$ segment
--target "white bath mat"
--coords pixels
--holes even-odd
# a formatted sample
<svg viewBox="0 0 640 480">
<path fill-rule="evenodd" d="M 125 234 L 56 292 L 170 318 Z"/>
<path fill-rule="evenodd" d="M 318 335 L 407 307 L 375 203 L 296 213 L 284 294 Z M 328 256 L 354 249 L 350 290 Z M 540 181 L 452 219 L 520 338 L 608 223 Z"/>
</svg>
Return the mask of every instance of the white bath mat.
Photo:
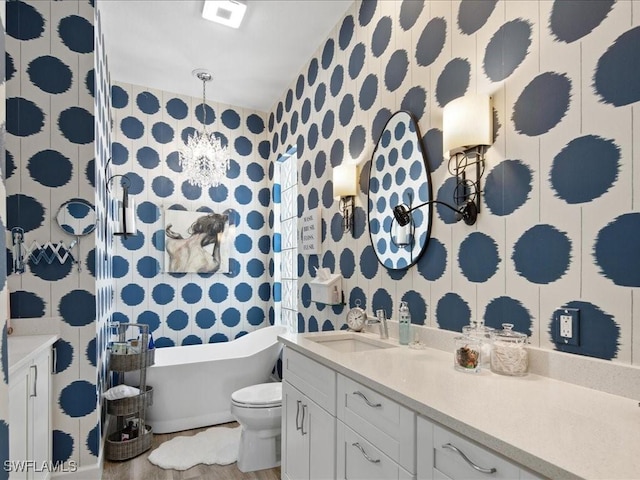
<svg viewBox="0 0 640 480">
<path fill-rule="evenodd" d="M 201 464 L 211 465 L 212 464 L 227 465 L 237 461 L 240 441 L 241 426 L 232 428 L 222 427 L 213 427 L 192 436 L 179 436 L 163 443 L 149 455 L 148 460 L 152 463 L 164 469 L 186 470 L 196 465 Z"/>
</svg>

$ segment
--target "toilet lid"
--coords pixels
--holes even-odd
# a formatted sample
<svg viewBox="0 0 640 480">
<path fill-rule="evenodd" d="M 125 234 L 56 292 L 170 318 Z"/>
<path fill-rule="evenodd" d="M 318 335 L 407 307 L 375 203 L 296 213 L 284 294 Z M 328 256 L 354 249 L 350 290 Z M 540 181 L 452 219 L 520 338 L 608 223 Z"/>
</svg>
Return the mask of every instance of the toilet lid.
<svg viewBox="0 0 640 480">
<path fill-rule="evenodd" d="M 234 403 L 241 404 L 246 406 L 267 407 L 277 406 L 281 405 L 282 399 L 282 384 L 279 382 L 272 382 L 268 383 L 258 384 L 243 388 L 232 393 L 231 398 Z"/>
</svg>

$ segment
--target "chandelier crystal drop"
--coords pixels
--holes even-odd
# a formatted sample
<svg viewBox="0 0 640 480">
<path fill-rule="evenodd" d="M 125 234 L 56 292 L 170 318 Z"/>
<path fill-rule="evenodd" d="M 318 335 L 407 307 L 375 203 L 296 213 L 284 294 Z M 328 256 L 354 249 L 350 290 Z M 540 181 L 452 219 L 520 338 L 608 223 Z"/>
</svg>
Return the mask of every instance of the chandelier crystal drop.
<svg viewBox="0 0 640 480">
<path fill-rule="evenodd" d="M 193 72 L 203 83 L 203 110 L 202 131 L 196 131 L 188 137 L 186 144 L 179 152 L 179 162 L 190 184 L 202 188 L 206 188 L 218 186 L 226 175 L 229 165 L 230 158 L 227 145 L 223 146 L 219 138 L 212 132 L 208 132 L 206 126 L 206 82 L 211 81 L 212 77 L 210 73 L 202 70 L 197 70 Z"/>
</svg>

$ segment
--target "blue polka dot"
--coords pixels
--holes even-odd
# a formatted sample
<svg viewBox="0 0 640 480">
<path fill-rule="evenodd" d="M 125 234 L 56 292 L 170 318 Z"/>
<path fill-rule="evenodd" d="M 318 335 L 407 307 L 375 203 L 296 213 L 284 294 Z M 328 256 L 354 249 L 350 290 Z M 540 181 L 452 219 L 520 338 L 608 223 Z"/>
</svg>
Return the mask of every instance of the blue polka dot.
<svg viewBox="0 0 640 480">
<path fill-rule="evenodd" d="M 157 259 L 149 256 L 145 256 L 138 260 L 137 265 L 137 270 L 140 275 L 144 278 L 153 278 L 159 273 L 160 269 L 160 265 Z"/>
<path fill-rule="evenodd" d="M 569 268 L 571 257 L 571 242 L 566 234 L 549 225 L 540 224 L 533 227 L 526 231 L 515 243 L 512 257 L 517 273 L 531 282 L 538 284 L 548 284 L 562 277 Z"/>
<path fill-rule="evenodd" d="M 114 255 L 112 258 L 112 273 L 114 278 L 123 278 L 129 271 L 129 265 L 128 261 L 124 258 L 118 255 Z"/>
<path fill-rule="evenodd" d="M 75 15 L 71 15 L 61 19 L 58 25 L 58 34 L 63 43 L 71 50 L 77 53 L 91 53 L 94 49 L 94 31 L 93 24 L 85 18 Z"/>
<path fill-rule="evenodd" d="M 213 303 L 220 303 L 226 300 L 228 296 L 228 287 L 223 284 L 219 283 L 215 283 L 210 287 L 209 292 L 209 296 Z"/>
<path fill-rule="evenodd" d="M 175 346 L 175 342 L 171 339 L 166 337 L 161 337 L 155 340 L 155 344 L 156 348 L 172 347 Z"/>
<path fill-rule="evenodd" d="M 310 62 L 308 69 L 307 76 L 308 85 L 312 87 L 317 78 L 318 72 L 318 62 L 317 58 L 313 58 Z"/>
<path fill-rule="evenodd" d="M 636 74 L 640 68 L 640 56 L 637 46 L 640 41 L 640 27 L 636 27 L 619 36 L 598 61 L 596 70 L 593 79 L 596 93 L 601 97 L 603 102 L 617 106 L 628 105 L 640 101 L 640 77 Z"/>
<path fill-rule="evenodd" d="M 246 302 L 250 300 L 252 296 L 253 291 L 250 285 L 245 282 L 242 282 L 235 287 L 234 292 L 235 297 L 238 301 L 242 302 Z"/>
<path fill-rule="evenodd" d="M 71 87 L 72 81 L 72 73 L 70 68 L 58 58 L 53 56 L 45 55 L 36 58 L 30 62 L 27 69 L 27 73 L 31 82 L 43 91 L 52 94 L 59 94 L 67 91 Z"/>
<path fill-rule="evenodd" d="M 241 137 L 236 138 L 234 144 L 235 149 L 239 155 L 243 156 L 247 156 L 251 154 L 253 147 L 251 141 L 247 138 L 243 136 L 239 136 Z"/>
<path fill-rule="evenodd" d="M 164 122 L 157 122 L 152 126 L 152 130 L 151 130 L 153 138 L 160 144 L 166 144 L 171 142 L 174 138 L 174 131 L 171 126 Z"/>
<path fill-rule="evenodd" d="M 91 430 L 87 436 L 86 446 L 89 451 L 94 457 L 98 457 L 99 453 L 100 439 L 100 425 L 96 423 L 96 426 Z"/>
<path fill-rule="evenodd" d="M 184 197 L 189 200 L 195 200 L 201 197 L 202 191 L 201 187 L 189 184 L 189 181 L 184 181 L 181 187 L 181 191 Z"/>
<path fill-rule="evenodd" d="M 137 194 L 141 193 L 144 189 L 144 181 L 142 177 L 136 173 L 132 172 L 126 172 L 126 176 L 129 180 L 129 194 Z M 121 186 L 127 180 L 121 179 Z"/>
<path fill-rule="evenodd" d="M 216 320 L 216 316 L 214 312 L 209 309 L 205 308 L 198 311 L 195 316 L 196 325 L 200 328 L 205 329 L 211 328 L 215 324 Z"/>
<path fill-rule="evenodd" d="M 370 23 L 375 13 L 377 6 L 377 0 L 368 0 L 364 1 L 360 4 L 358 20 L 359 18 L 359 24 L 364 27 Z"/>
<path fill-rule="evenodd" d="M 514 104 L 512 118 L 516 131 L 529 136 L 536 136 L 547 132 L 557 125 L 568 111 L 571 95 L 571 81 L 566 75 L 552 72 L 546 72 L 535 77 L 524 89 Z"/>
<path fill-rule="evenodd" d="M 366 111 L 370 109 L 373 105 L 377 97 L 378 93 L 378 77 L 374 74 L 369 74 L 365 79 L 360 90 L 359 97 L 359 104 L 361 109 Z"/>
<path fill-rule="evenodd" d="M 209 343 L 217 343 L 228 342 L 229 340 L 227 336 L 221 333 L 216 333 L 209 338 Z"/>
<path fill-rule="evenodd" d="M 95 385 L 83 380 L 76 380 L 62 389 L 58 402 L 61 409 L 65 414 L 73 418 L 83 417 L 96 410 L 95 393 L 96 389 Z"/>
<path fill-rule="evenodd" d="M 44 31 L 45 21 L 43 17 L 33 6 L 21 1 L 12 1 L 7 3 L 6 8 L 6 19 L 12 19 L 6 23 L 6 33 L 15 39 L 25 41 L 35 39 L 41 37 Z"/>
<path fill-rule="evenodd" d="M 237 202 L 242 205 L 247 205 L 251 202 L 252 198 L 252 192 L 250 188 L 246 186 L 242 185 L 237 187 L 234 193 L 234 196 Z"/>
<path fill-rule="evenodd" d="M 247 253 L 251 250 L 252 246 L 252 238 L 243 233 L 236 236 L 234 244 L 236 249 L 240 253 Z"/>
<path fill-rule="evenodd" d="M 123 108 L 128 105 L 129 99 L 128 93 L 121 87 L 117 85 L 113 85 L 111 88 L 111 101 L 112 107 L 119 109 Z"/>
<path fill-rule="evenodd" d="M 87 345 L 85 352 L 85 355 L 89 363 L 93 366 L 97 366 L 97 360 L 96 341 L 96 337 L 94 337 Z"/>
<path fill-rule="evenodd" d="M 498 82 L 509 77 L 524 60 L 528 54 L 528 50 L 531 44 L 531 24 L 527 21 L 519 19 L 504 23 L 492 37 L 486 48 L 484 58 L 483 65 L 484 71 L 488 78 L 494 82 Z"/>
<path fill-rule="evenodd" d="M 55 342 L 54 347 L 56 352 L 55 373 L 59 373 L 65 371 L 71 364 L 73 360 L 73 356 L 74 350 L 72 345 L 68 342 L 62 339 L 60 339 Z"/>
<path fill-rule="evenodd" d="M 391 56 L 385 70 L 385 84 L 388 91 L 392 92 L 396 90 L 401 86 L 405 79 L 408 71 L 409 62 L 408 55 L 406 50 L 396 50 Z"/>
<path fill-rule="evenodd" d="M 138 162 L 143 168 L 150 169 L 154 169 L 159 165 L 160 161 L 159 156 L 157 151 L 150 147 L 145 146 L 141 148 L 137 151 L 136 157 Z"/>
<path fill-rule="evenodd" d="M 44 300 L 33 292 L 19 290 L 14 292 L 10 292 L 10 308 L 11 318 L 36 318 L 44 316 L 45 308 Z"/>
<path fill-rule="evenodd" d="M 364 128 L 360 124 L 354 128 L 351 134 L 349 141 L 349 152 L 352 158 L 358 159 L 363 152 L 366 140 L 366 132 Z"/>
<path fill-rule="evenodd" d="M 335 46 L 333 38 L 329 38 L 326 42 L 323 49 L 321 63 L 323 69 L 326 70 L 329 68 L 333 59 Z"/>
<path fill-rule="evenodd" d="M 458 58 L 454 58 L 446 65 L 438 77 L 436 91 L 436 98 L 440 107 L 443 107 L 452 100 L 464 95 L 469 85 L 470 79 L 470 64 L 466 59 Z"/>
<path fill-rule="evenodd" d="M 314 98 L 314 107 L 317 113 L 321 110 L 324 105 L 326 98 L 326 86 L 324 83 L 320 83 L 317 88 Z"/>
<path fill-rule="evenodd" d="M 247 216 L 247 223 L 252 230 L 258 230 L 263 227 L 265 223 L 264 216 L 260 212 L 256 211 L 251 211 Z"/>
<path fill-rule="evenodd" d="M 160 105 L 157 97 L 148 91 L 145 91 L 138 94 L 136 98 L 136 103 L 139 109 L 144 113 L 148 115 L 152 115 L 158 112 L 160 108 Z"/>
<path fill-rule="evenodd" d="M 59 430 L 53 430 L 52 435 L 52 461 L 57 464 L 61 465 L 65 462 L 69 461 L 73 452 L 74 446 L 74 438 L 69 434 Z M 9 4 L 14 3 L 20 3 L 18 2 L 9 2 Z M 93 395 L 95 398 L 95 390 Z"/>
<path fill-rule="evenodd" d="M 173 193 L 174 189 L 174 185 L 172 181 L 167 177 L 163 176 L 159 176 L 154 178 L 152 182 L 152 189 L 155 194 L 159 197 L 164 198 L 169 197 Z"/>
<path fill-rule="evenodd" d="M 247 313 L 247 320 L 250 325 L 255 326 L 261 325 L 265 319 L 265 314 L 264 310 L 258 307 L 251 307 Z"/>
<path fill-rule="evenodd" d="M 166 324 L 171 330 L 175 331 L 179 331 L 184 329 L 187 327 L 189 318 L 187 313 L 181 310 L 174 310 L 168 314 Z"/>
<path fill-rule="evenodd" d="M 527 200 L 532 189 L 532 173 L 529 167 L 519 160 L 505 160 L 494 167 L 488 175 L 483 189 L 485 202 L 493 214 L 500 216 L 505 216 L 512 213 L 523 205 Z"/>
<path fill-rule="evenodd" d="M 338 43 L 341 50 L 345 50 L 348 46 L 350 42 L 353 37 L 354 29 L 354 20 L 352 15 L 347 15 L 344 19 L 340 28 L 339 35 Z"/>
<path fill-rule="evenodd" d="M 85 85 L 87 89 L 87 90 L 92 97 L 95 97 L 95 73 L 94 69 L 90 69 L 85 78 Z"/>
<path fill-rule="evenodd" d="M 158 312 L 147 310 L 138 315 L 137 322 L 140 323 L 145 324 L 149 326 L 149 331 L 153 332 L 159 328 L 160 324 L 160 320 Z"/>
<path fill-rule="evenodd" d="M 413 114 L 416 119 L 419 120 L 423 117 L 426 108 L 427 94 L 426 92 L 421 86 L 411 87 L 401 102 L 401 110 L 407 111 Z"/>
<path fill-rule="evenodd" d="M 160 211 L 158 207 L 150 201 L 145 201 L 138 205 L 137 210 L 137 215 L 140 220 L 144 223 L 149 224 L 155 223 L 160 217 Z"/>
<path fill-rule="evenodd" d="M 227 173 L 227 177 L 231 179 L 234 179 L 239 177 L 241 172 L 240 166 L 238 162 L 237 163 L 234 159 L 230 159 L 229 163 L 229 167 Z"/>
<path fill-rule="evenodd" d="M 620 345 L 620 336 L 621 330 L 619 326 L 612 315 L 605 312 L 599 307 L 588 302 L 580 301 L 569 301 L 561 308 L 575 308 L 580 310 L 580 346 L 559 344 L 555 344 L 556 349 L 568 353 L 574 353 L 608 360 L 612 360 L 617 356 Z M 552 337 L 555 333 L 554 330 L 554 322 L 550 319 L 548 332 Z"/>
<path fill-rule="evenodd" d="M 13 135 L 21 137 L 26 137 L 32 135 L 41 131 L 44 125 L 44 113 L 34 102 L 20 97 L 6 98 L 6 126 L 7 132 Z"/>
<path fill-rule="evenodd" d="M 117 142 L 112 142 L 112 161 L 114 165 L 124 165 L 128 161 L 128 157 L 129 153 L 127 148 L 121 144 Z"/>
<path fill-rule="evenodd" d="M 354 48 L 350 55 L 348 71 L 349 71 L 349 75 L 352 80 L 356 79 L 362 70 L 364 63 L 365 59 L 366 51 L 365 47 L 363 43 L 358 43 Z"/>
<path fill-rule="evenodd" d="M 640 234 L 640 213 L 629 213 L 617 217 L 598 232 L 593 253 L 596 263 L 600 267 L 602 275 L 611 280 L 617 285 L 621 286 L 634 287 L 640 286 L 640 269 L 633 267 L 640 264 L 640 251 L 637 247 L 637 239 Z"/>
<path fill-rule="evenodd" d="M 380 57 L 384 52 L 388 46 L 391 38 L 392 30 L 392 20 L 388 15 L 379 20 L 373 33 L 371 44 L 371 49 L 374 57 Z"/>
<path fill-rule="evenodd" d="M 126 305 L 133 306 L 141 304 L 144 299 L 145 295 L 145 291 L 140 285 L 131 283 L 122 288 L 121 293 L 121 297 L 123 301 Z"/>
<path fill-rule="evenodd" d="M 218 185 L 217 187 L 210 187 L 208 192 L 211 199 L 215 202 L 222 202 L 226 200 L 228 196 L 228 190 L 226 186 L 222 185 Z"/>
<path fill-rule="evenodd" d="M 487 21 L 493 12 L 497 3 L 497 0 L 484 0 L 479 2 L 473 1 L 461 1 L 458 12 L 458 26 L 461 32 L 467 35 L 471 35 L 480 29 Z"/>
<path fill-rule="evenodd" d="M 414 26 L 424 7 L 424 0 L 403 0 L 400 10 L 400 19 L 399 17 L 400 26 L 406 31 L 410 30 Z"/>
<path fill-rule="evenodd" d="M 447 267 L 447 251 L 444 245 L 436 238 L 431 238 L 425 251 L 418 261 L 417 264 L 418 271 L 421 276 L 427 280 L 434 281 L 442 277 Z"/>
<path fill-rule="evenodd" d="M 181 294 L 184 301 L 189 304 L 194 304 L 198 302 L 202 299 L 202 291 L 201 287 L 194 283 L 189 283 L 183 287 Z"/>
<path fill-rule="evenodd" d="M 234 327 L 238 325 L 240 321 L 240 312 L 235 308 L 231 307 L 224 310 L 221 316 L 221 320 L 224 325 L 228 327 Z"/>
<path fill-rule="evenodd" d="M 165 283 L 161 283 L 153 287 L 152 293 L 152 297 L 155 302 L 160 305 L 166 305 L 170 303 L 174 298 L 175 294 L 175 290 L 172 286 Z"/>
<path fill-rule="evenodd" d="M 177 120 L 181 120 L 187 117 L 188 113 L 188 107 L 186 103 L 182 100 L 178 98 L 171 98 L 166 104 L 166 109 L 168 114 L 173 118 Z"/>
<path fill-rule="evenodd" d="M 94 142 L 94 117 L 91 113 L 84 109 L 79 107 L 70 107 L 60 113 L 58 120 L 58 127 L 63 136 L 72 143 L 82 145 Z"/>
<path fill-rule="evenodd" d="M 487 306 L 483 317 L 485 325 L 497 329 L 501 329 L 503 323 L 509 323 L 514 325 L 515 331 L 531 335 L 532 317 L 530 312 L 524 307 L 520 301 L 506 296 L 503 296 L 492 299 Z"/>
<path fill-rule="evenodd" d="M 435 61 L 443 50 L 446 39 L 446 29 L 447 25 L 445 20 L 441 17 L 437 17 L 432 19 L 427 23 L 418 40 L 416 47 L 415 58 L 419 66 L 429 66 Z"/>
<path fill-rule="evenodd" d="M 501 260 L 499 256 L 497 243 L 489 236 L 480 232 L 473 232 L 464 239 L 461 244 L 458 255 L 458 263 L 463 274 L 469 281 L 480 283 L 485 282 L 495 274 Z"/>
<path fill-rule="evenodd" d="M 195 114 L 197 119 L 200 123 L 204 123 L 206 125 L 211 125 L 215 120 L 216 116 L 214 110 L 208 105 L 203 106 L 202 104 L 198 104 L 195 108 Z"/>
<path fill-rule="evenodd" d="M 247 264 L 247 272 L 251 278 L 258 278 L 265 273 L 265 267 L 263 262 L 257 259 L 251 259 Z"/>
<path fill-rule="evenodd" d="M 553 2 L 553 6 L 549 22 L 549 26 L 552 33 L 559 41 L 570 43 L 584 37 L 592 32 L 608 15 L 616 2 L 613 0 L 601 0 L 596 2 L 588 1 L 575 1 L 571 2 L 563 1 L 557 1 Z"/>
<path fill-rule="evenodd" d="M 550 176 L 551 183 L 558 196 L 570 204 L 583 203 L 591 201 L 605 194 L 617 179 L 620 167 L 620 150 L 612 140 L 606 140 L 598 136 L 588 135 L 571 140 L 554 159 Z M 580 182 L 576 182 L 575 171 L 581 171 Z"/>
<path fill-rule="evenodd" d="M 121 243 L 124 248 L 131 251 L 138 250 L 144 245 L 145 236 L 142 232 L 138 230 L 135 235 L 128 235 L 125 240 L 124 234 L 121 238 Z"/>
<path fill-rule="evenodd" d="M 127 138 L 134 139 L 138 139 L 142 137 L 144 133 L 144 126 L 142 122 L 138 119 L 134 117 L 129 116 L 124 118 L 121 122 L 120 126 L 123 133 Z"/>
<path fill-rule="evenodd" d="M 363 250 L 360 259 L 360 269 L 364 277 L 368 279 L 373 279 L 376 275 L 378 271 L 378 265 L 379 265 L 376 254 L 371 245 L 367 245 Z"/>
<path fill-rule="evenodd" d="M 61 298 L 58 309 L 61 316 L 64 322 L 72 326 L 83 326 L 88 325 L 95 321 L 96 311 L 96 300 L 95 295 L 85 290 L 76 289 L 69 292 Z"/>
<path fill-rule="evenodd" d="M 436 320 L 440 328 L 451 331 L 461 332 L 463 326 L 470 324 L 471 315 L 471 311 L 468 304 L 457 294 L 453 293 L 447 293 L 438 301 L 436 309 Z"/>
<path fill-rule="evenodd" d="M 341 125 L 346 126 L 351 120 L 354 114 L 355 105 L 353 96 L 351 94 L 347 94 L 342 100 L 339 109 L 339 120 Z"/>
<path fill-rule="evenodd" d="M 42 260 L 37 264 L 33 261 L 33 257 L 28 259 L 29 269 L 32 274 L 41 279 L 49 281 L 54 281 L 61 280 L 66 277 L 71 271 L 74 265 L 71 259 L 67 259 L 67 261 L 63 263 L 57 262 L 57 261 L 49 265 L 46 260 Z M 38 255 L 41 251 L 47 258 L 55 258 L 55 254 L 54 250 L 49 247 L 43 250 L 41 249 L 33 251 L 33 255 Z M 67 250 L 61 247 L 58 253 L 63 256 Z"/>
<path fill-rule="evenodd" d="M 28 160 L 27 167 L 31 178 L 42 185 L 49 187 L 60 187 L 68 184 L 71 179 L 73 171 L 73 167 L 71 161 L 59 152 L 54 150 L 44 150 L 35 154 Z"/>
</svg>

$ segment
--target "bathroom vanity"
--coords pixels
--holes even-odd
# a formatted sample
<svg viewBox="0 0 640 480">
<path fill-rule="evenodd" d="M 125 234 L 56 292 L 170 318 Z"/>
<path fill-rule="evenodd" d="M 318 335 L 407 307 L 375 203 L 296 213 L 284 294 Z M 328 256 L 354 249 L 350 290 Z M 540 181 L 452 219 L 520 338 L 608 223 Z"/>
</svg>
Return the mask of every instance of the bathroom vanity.
<svg viewBox="0 0 640 480">
<path fill-rule="evenodd" d="M 53 361 L 52 345 L 57 339 L 58 335 L 16 335 L 8 337 L 9 365 L 9 420 L 11 429 L 10 442 L 10 461 L 17 462 L 33 461 L 29 468 L 12 467 L 10 479 L 45 479 L 50 475 L 45 462 L 51 462 L 52 457 L 51 402 L 51 376 Z"/>
<path fill-rule="evenodd" d="M 381 340 L 376 335 L 341 331 L 280 336 L 284 345 L 283 386 L 282 478 L 411 479 L 503 478 L 508 479 L 565 478 L 636 478 L 640 468 L 640 460 L 634 452 L 640 451 L 640 431 L 637 427 L 640 410 L 637 401 L 533 374 L 522 377 L 506 377 L 486 371 L 476 374 L 465 374 L 454 370 L 452 353 L 430 348 L 419 350 L 398 346 L 397 339 Z"/>
</svg>

